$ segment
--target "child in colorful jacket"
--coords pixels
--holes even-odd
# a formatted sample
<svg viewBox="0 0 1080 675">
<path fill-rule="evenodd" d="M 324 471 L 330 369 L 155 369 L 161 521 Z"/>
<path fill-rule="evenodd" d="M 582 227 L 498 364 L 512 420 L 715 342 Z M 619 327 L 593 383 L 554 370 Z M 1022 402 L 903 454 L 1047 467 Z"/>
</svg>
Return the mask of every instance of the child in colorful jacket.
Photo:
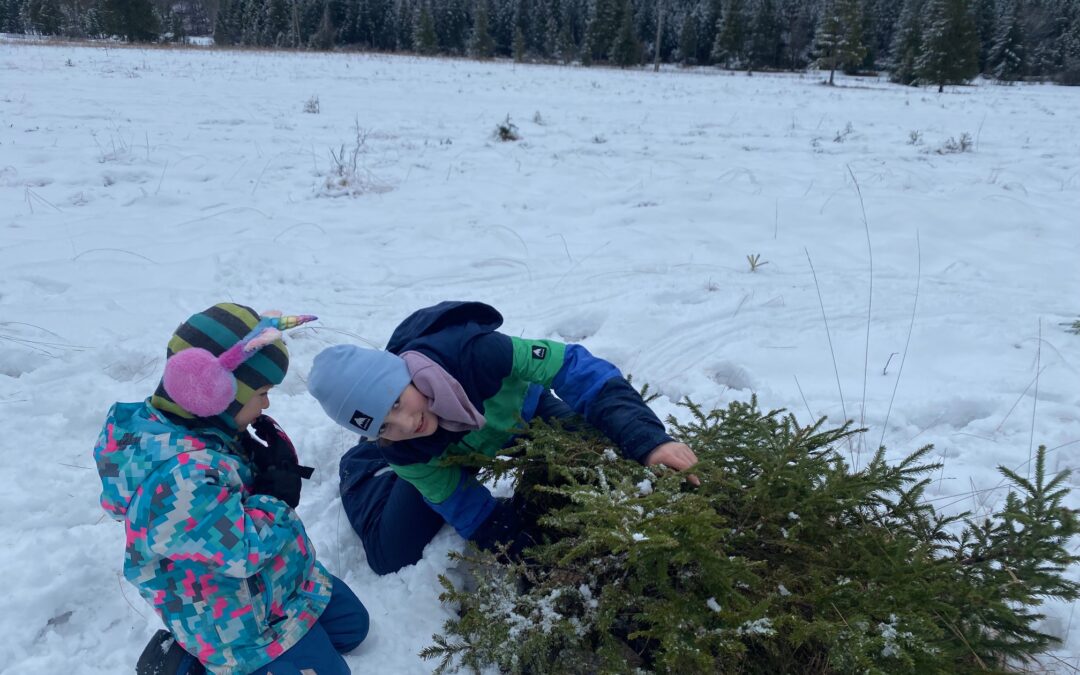
<svg viewBox="0 0 1080 675">
<path fill-rule="evenodd" d="M 385 351 L 339 344 L 316 355 L 307 387 L 333 420 L 367 440 L 345 453 L 340 466 L 342 503 L 363 544 L 369 565 L 379 574 L 391 573 L 420 559 L 423 549 L 445 521 L 482 548 L 496 550 L 509 545 L 513 555 L 529 542 L 520 534 L 522 519 L 513 500 L 497 500 L 475 478 L 475 471 L 446 461 L 449 456 L 479 452 L 492 457 L 520 431 L 520 420 L 564 418 L 578 414 L 616 443 L 625 457 L 650 465 L 662 464 L 678 470 L 690 469 L 698 459 L 687 445 L 673 441 L 658 418 L 612 364 L 592 355 L 582 345 L 511 337 L 497 331 L 503 319 L 493 307 L 477 302 L 447 302 L 412 313 L 394 332 Z"/>
<path fill-rule="evenodd" d="M 315 551 L 296 512 L 301 482 L 311 471 L 299 465 L 293 446 L 280 427 L 264 414 L 270 388 L 284 380 L 289 356 L 280 332 L 316 317 L 261 316 L 248 307 L 224 302 L 199 313 L 180 325 L 169 343 L 164 376 L 153 396 L 144 402 L 113 404 L 93 452 L 103 487 L 100 504 L 112 517 L 124 523 L 126 534 L 124 575 L 153 607 L 169 630 L 155 636 L 137 667 L 140 673 L 200 673 L 205 669 L 217 674 L 296 673 L 303 669 L 345 675 L 350 672 L 341 655 L 361 644 L 368 631 L 368 612 L 350 589 L 317 561 Z M 246 431 L 251 423 L 262 443 Z"/>
</svg>

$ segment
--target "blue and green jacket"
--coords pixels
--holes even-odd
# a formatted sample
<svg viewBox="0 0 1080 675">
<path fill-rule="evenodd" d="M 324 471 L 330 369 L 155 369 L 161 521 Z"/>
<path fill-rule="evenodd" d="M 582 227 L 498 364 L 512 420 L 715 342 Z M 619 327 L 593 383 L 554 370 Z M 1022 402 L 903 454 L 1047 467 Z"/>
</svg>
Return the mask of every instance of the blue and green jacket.
<svg viewBox="0 0 1080 675">
<path fill-rule="evenodd" d="M 330 599 L 333 582 L 321 564 L 296 512 L 276 497 L 251 493 L 253 469 L 236 439 L 215 428 L 188 429 L 146 402 L 113 404 L 93 451 L 102 483 L 101 506 L 126 528 L 124 575 L 153 607 L 180 644 L 215 674 L 243 674 L 258 670 L 298 642 L 319 618 Z"/>
<path fill-rule="evenodd" d="M 521 430 L 521 422 L 533 418 L 542 392 L 548 388 L 614 442 L 625 457 L 642 462 L 654 447 L 671 440 L 663 425 L 614 365 L 589 353 L 584 346 L 548 340 L 527 340 L 497 332 L 503 317 L 493 308 L 482 303 L 449 301 L 412 313 L 394 332 L 386 349 L 395 354 L 416 350 L 435 361 L 460 383 L 473 405 L 486 416 L 484 428 L 467 432 L 451 432 L 440 427 L 432 435 L 382 446 L 380 450 L 396 474 L 416 487 L 430 506 L 467 539 L 473 536 L 495 508 L 495 499 L 467 467 L 445 462 L 452 455 L 481 453 L 491 458 Z M 363 444 L 354 450 L 363 452 Z"/>
</svg>

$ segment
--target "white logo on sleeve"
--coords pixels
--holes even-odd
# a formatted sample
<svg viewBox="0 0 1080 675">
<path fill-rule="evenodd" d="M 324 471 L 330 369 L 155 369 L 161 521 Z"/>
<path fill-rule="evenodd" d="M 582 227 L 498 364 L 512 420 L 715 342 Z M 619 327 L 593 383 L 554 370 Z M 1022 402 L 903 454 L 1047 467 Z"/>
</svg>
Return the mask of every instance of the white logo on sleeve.
<svg viewBox="0 0 1080 675">
<path fill-rule="evenodd" d="M 531 353 L 533 358 L 540 360 L 546 358 L 547 352 L 547 348 L 543 346 L 539 345 L 535 345 L 531 347 Z"/>
</svg>

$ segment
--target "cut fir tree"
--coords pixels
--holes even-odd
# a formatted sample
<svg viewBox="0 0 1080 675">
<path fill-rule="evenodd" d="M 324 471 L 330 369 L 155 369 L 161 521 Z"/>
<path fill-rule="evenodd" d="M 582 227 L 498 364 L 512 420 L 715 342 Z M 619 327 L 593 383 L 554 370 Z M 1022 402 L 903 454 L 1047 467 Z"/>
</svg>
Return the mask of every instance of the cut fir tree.
<svg viewBox="0 0 1080 675">
<path fill-rule="evenodd" d="M 474 575 L 468 591 L 443 578 L 443 600 L 460 608 L 420 656 L 441 660 L 435 672 L 491 668 L 511 673 L 945 673 L 1006 671 L 1052 646 L 1056 639 L 1037 630 L 1039 604 L 1046 598 L 1076 599 L 1080 588 L 1062 574 L 1077 559 L 1065 546 L 1078 529 L 1075 514 L 1063 506 L 1065 473 L 1049 478 L 1040 447 L 1032 480 L 1002 469 L 1014 488 L 998 512 L 978 523 L 965 514 L 941 516 L 922 496 L 937 465 L 928 461 L 929 445 L 898 463 L 886 463 L 883 447 L 861 470 L 851 470 L 841 448 L 859 432 L 848 427 L 824 429 L 824 420 L 806 428 L 781 411 L 761 412 L 755 400 L 708 412 L 689 402 L 690 423 L 670 422 L 677 438 L 693 446 L 701 461 L 692 470 L 702 481 L 697 489 L 671 471 L 643 467 L 618 458 L 602 438 L 537 423 L 509 456 L 488 460 L 485 471 L 494 477 L 515 476 L 517 499 L 524 499 L 536 520 L 524 561 L 510 563 L 476 552 L 460 556 Z"/>
</svg>

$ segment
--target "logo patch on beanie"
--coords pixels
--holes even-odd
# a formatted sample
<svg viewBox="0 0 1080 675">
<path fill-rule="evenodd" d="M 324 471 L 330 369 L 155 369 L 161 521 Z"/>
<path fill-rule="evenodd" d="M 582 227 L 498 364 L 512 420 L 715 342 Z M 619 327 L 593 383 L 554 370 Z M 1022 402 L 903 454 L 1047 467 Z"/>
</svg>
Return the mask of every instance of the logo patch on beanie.
<svg viewBox="0 0 1080 675">
<path fill-rule="evenodd" d="M 532 358 L 540 360 L 546 359 L 547 352 L 547 348 L 543 346 L 537 345 L 532 345 L 531 350 Z"/>
<path fill-rule="evenodd" d="M 372 417 L 365 414 L 358 410 L 356 410 L 351 417 L 350 422 L 352 425 L 363 431 L 368 431 L 373 421 Z"/>
</svg>

